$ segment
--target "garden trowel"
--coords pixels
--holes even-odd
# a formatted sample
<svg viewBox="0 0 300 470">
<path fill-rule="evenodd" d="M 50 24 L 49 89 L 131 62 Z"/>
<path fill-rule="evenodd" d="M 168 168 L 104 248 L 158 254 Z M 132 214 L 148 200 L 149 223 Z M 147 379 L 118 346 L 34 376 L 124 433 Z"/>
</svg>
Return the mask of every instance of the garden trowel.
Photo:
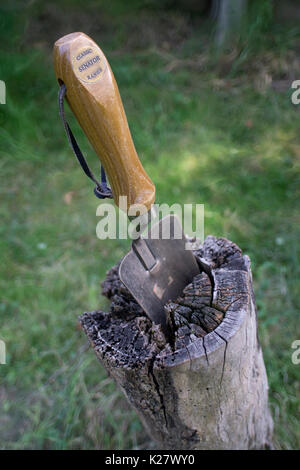
<svg viewBox="0 0 300 470">
<path fill-rule="evenodd" d="M 120 278 L 136 300 L 152 320 L 165 328 L 166 324 L 164 305 L 170 300 L 175 300 L 182 292 L 184 288 L 200 271 L 192 251 L 186 248 L 186 241 L 179 219 L 174 215 L 168 215 L 153 224 L 154 216 L 155 187 L 143 168 L 135 149 L 116 82 L 109 64 L 102 51 L 93 40 L 83 33 L 78 32 L 64 36 L 54 44 L 54 64 L 56 77 L 60 85 L 65 87 L 67 102 L 96 152 L 108 177 L 115 203 L 126 212 L 130 219 L 138 217 L 139 236 L 132 242 L 132 248 L 122 261 L 119 270 Z"/>
</svg>

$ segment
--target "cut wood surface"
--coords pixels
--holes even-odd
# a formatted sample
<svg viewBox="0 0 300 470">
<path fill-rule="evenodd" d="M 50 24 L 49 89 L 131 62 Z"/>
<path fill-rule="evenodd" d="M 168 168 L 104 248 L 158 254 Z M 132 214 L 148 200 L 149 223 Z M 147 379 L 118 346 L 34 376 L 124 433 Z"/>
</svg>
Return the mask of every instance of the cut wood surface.
<svg viewBox="0 0 300 470">
<path fill-rule="evenodd" d="M 233 243 L 225 239 L 210 236 L 194 252 L 202 271 L 184 291 L 180 298 L 167 304 L 165 309 L 172 336 L 167 342 L 159 326 L 150 321 L 119 279 L 117 265 L 109 271 L 103 285 L 103 292 L 111 301 L 110 312 L 96 311 L 83 314 L 80 321 L 100 361 L 122 390 L 137 411 L 151 438 L 155 440 L 160 448 L 176 449 L 272 449 L 272 420 L 268 407 L 268 383 L 262 353 L 257 334 L 257 320 L 249 258 Z"/>
</svg>

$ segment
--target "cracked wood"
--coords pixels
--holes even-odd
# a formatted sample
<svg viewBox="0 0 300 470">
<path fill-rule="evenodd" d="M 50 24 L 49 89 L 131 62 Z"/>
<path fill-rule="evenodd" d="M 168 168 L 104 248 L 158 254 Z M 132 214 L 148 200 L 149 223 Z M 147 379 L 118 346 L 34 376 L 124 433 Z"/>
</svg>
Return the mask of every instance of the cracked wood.
<svg viewBox="0 0 300 470">
<path fill-rule="evenodd" d="M 210 236 L 194 252 L 202 271 L 184 291 L 181 297 L 174 302 L 169 302 L 165 308 L 172 335 L 167 343 L 159 326 L 152 323 L 119 280 L 118 265 L 109 271 L 103 285 L 103 292 L 111 301 L 110 312 L 99 311 L 82 314 L 80 321 L 99 359 L 136 409 L 149 434 L 161 448 L 176 449 L 260 449 L 271 448 L 272 422 L 268 407 L 268 384 L 261 350 L 257 337 L 257 323 L 249 260 L 235 244 L 225 239 Z"/>
</svg>

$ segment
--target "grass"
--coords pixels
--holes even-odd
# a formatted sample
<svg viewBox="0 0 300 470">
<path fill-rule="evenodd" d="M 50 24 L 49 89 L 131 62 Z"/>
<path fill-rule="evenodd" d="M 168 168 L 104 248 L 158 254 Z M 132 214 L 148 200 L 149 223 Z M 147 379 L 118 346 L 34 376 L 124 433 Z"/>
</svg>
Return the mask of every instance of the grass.
<svg viewBox="0 0 300 470">
<path fill-rule="evenodd" d="M 99 294 L 99 284 L 108 268 L 128 251 L 129 241 L 99 241 L 95 234 L 97 201 L 92 193 L 92 187 L 79 168 L 67 144 L 57 110 L 57 87 L 52 70 L 51 46 L 54 40 L 70 31 L 83 30 L 94 37 L 106 53 L 117 79 L 138 153 L 157 188 L 158 202 L 205 203 L 205 234 L 224 236 L 236 242 L 251 257 L 259 316 L 259 330 L 269 379 L 271 408 L 275 423 L 275 443 L 279 449 L 295 449 L 300 447 L 299 413 L 300 409 L 299 376 L 300 367 L 291 363 L 292 341 L 300 338 L 299 323 L 299 171 L 300 167 L 299 108 L 291 104 L 288 79 L 285 91 L 279 93 L 269 86 L 266 77 L 271 74 L 274 82 L 281 81 L 295 54 L 295 43 L 300 31 L 289 34 L 276 30 L 277 45 L 270 47 L 270 36 L 265 46 L 254 52 L 246 47 L 231 64 L 226 55 L 216 62 L 210 49 L 208 26 L 182 13 L 146 10 L 137 1 L 131 4 L 134 14 L 120 6 L 122 2 L 64 2 L 16 5 L 1 8 L 1 52 L 0 77 L 7 85 L 7 104 L 0 107 L 1 136 L 0 145 L 1 196 L 0 335 L 7 347 L 7 365 L 0 367 L 0 437 L 2 448 L 83 449 L 137 449 L 151 445 L 138 419 L 95 358 L 77 324 L 77 317 L 82 311 L 108 307 Z M 97 167 L 97 160 L 68 112 L 73 127 L 93 169 Z"/>
</svg>

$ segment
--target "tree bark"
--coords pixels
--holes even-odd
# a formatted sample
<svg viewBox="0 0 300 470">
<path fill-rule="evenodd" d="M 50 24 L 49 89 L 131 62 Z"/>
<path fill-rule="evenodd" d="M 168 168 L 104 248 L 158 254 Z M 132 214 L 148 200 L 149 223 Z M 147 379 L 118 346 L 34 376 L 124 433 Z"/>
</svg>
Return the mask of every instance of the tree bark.
<svg viewBox="0 0 300 470">
<path fill-rule="evenodd" d="M 137 411 L 149 434 L 161 448 L 174 449 L 272 449 L 272 420 L 268 406 L 268 383 L 262 353 L 257 334 L 257 319 L 249 257 L 243 255 L 236 245 L 226 239 L 209 236 L 194 253 L 203 272 L 185 290 L 183 296 L 165 307 L 172 334 L 171 340 L 167 343 L 159 327 L 152 324 L 119 281 L 116 268 L 110 271 L 104 285 L 104 292 L 112 301 L 110 313 L 99 311 L 83 314 L 80 318 L 81 324 L 101 362 Z"/>
<path fill-rule="evenodd" d="M 213 9 L 217 18 L 216 39 L 216 43 L 219 48 L 224 47 L 233 37 L 237 38 L 241 31 L 243 22 L 247 8 L 247 0 L 215 0 L 214 3 L 215 4 Z"/>
</svg>

